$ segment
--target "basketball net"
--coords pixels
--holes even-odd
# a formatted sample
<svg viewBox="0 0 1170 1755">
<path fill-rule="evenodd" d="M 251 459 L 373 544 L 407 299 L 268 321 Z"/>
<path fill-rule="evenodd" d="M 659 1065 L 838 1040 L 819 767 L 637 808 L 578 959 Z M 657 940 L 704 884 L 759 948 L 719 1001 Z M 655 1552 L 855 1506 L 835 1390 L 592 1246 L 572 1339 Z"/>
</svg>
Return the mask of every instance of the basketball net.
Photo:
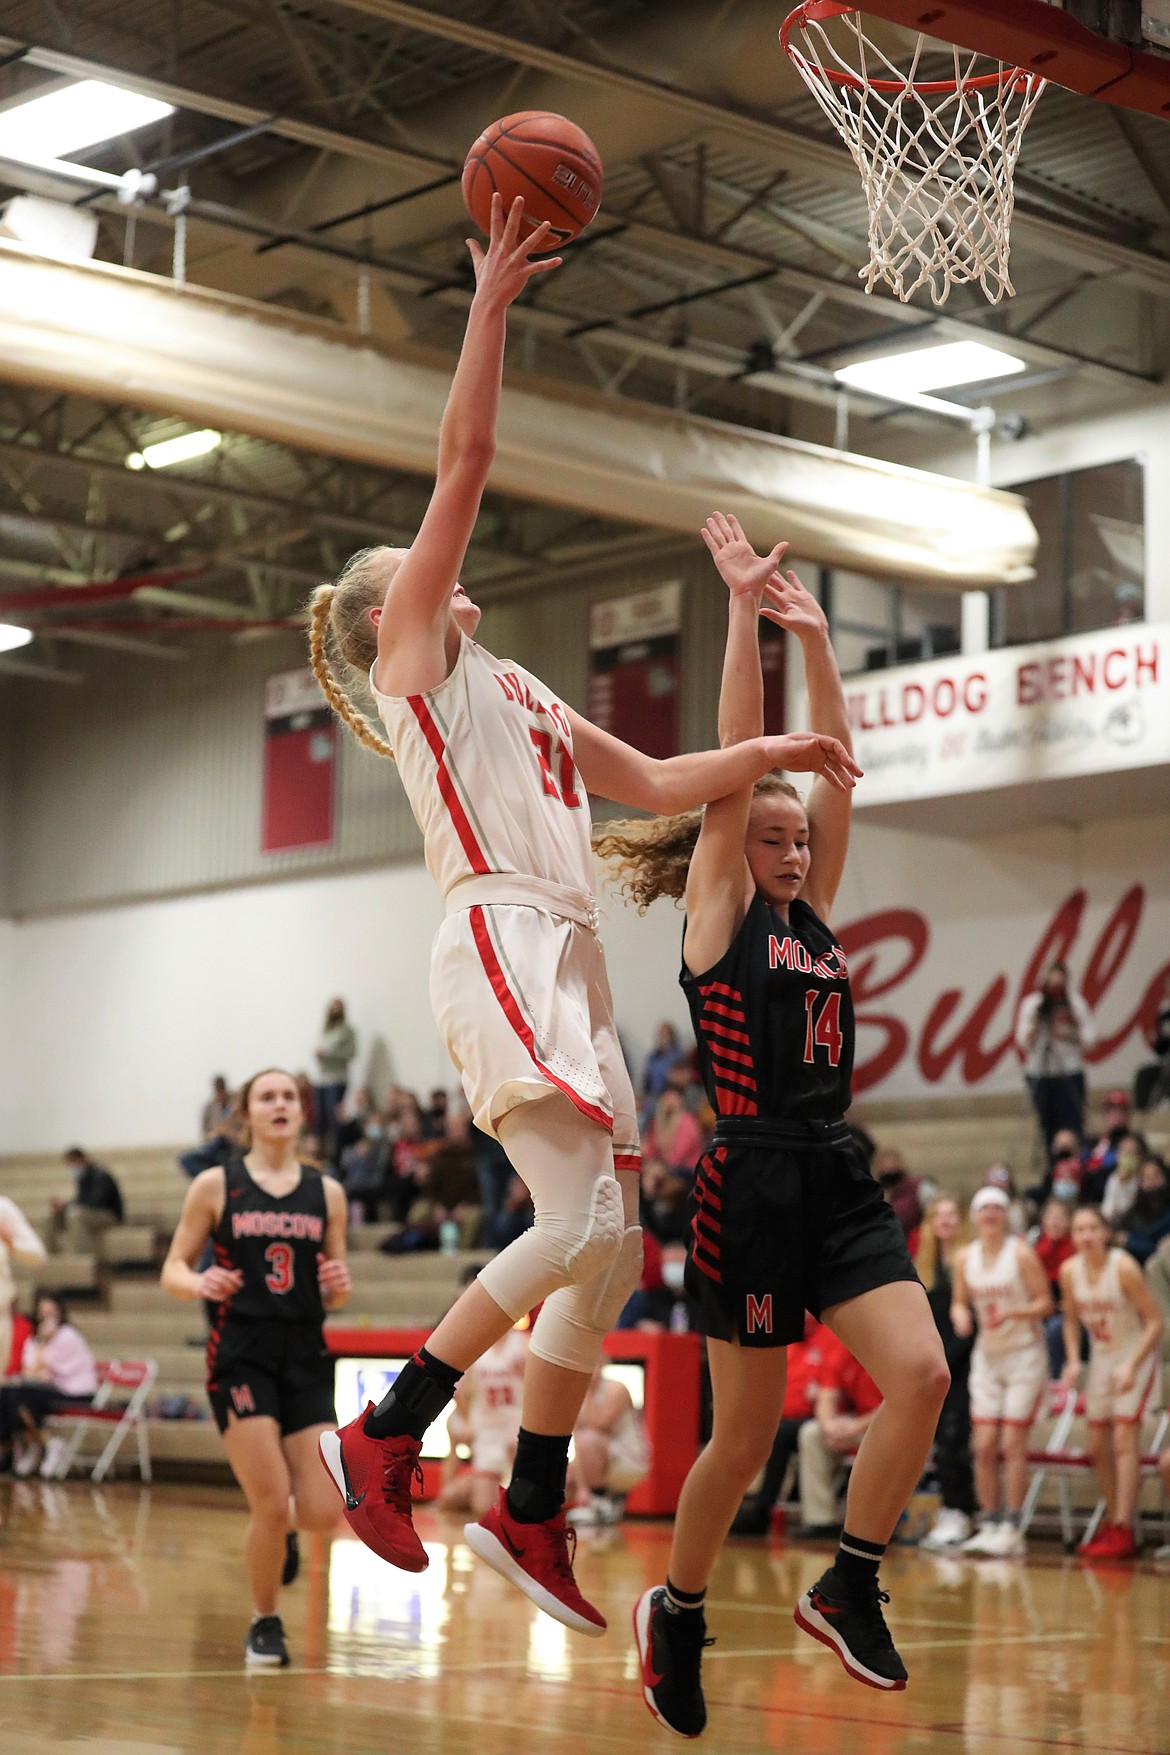
<svg viewBox="0 0 1170 1755">
<path fill-rule="evenodd" d="M 992 304 L 1014 293 L 1009 274 L 1010 230 L 1014 204 L 1013 178 L 1025 127 L 1046 83 L 1036 74 L 951 46 L 952 74 L 945 78 L 917 78 L 929 40 L 919 33 L 907 68 L 898 67 L 868 34 L 858 9 L 830 0 L 807 0 L 784 20 L 779 39 L 817 103 L 842 136 L 861 175 L 868 209 L 869 265 L 859 272 L 868 292 L 881 280 L 904 302 L 925 285 L 935 305 L 943 305 L 954 286 L 976 281 Z"/>
</svg>

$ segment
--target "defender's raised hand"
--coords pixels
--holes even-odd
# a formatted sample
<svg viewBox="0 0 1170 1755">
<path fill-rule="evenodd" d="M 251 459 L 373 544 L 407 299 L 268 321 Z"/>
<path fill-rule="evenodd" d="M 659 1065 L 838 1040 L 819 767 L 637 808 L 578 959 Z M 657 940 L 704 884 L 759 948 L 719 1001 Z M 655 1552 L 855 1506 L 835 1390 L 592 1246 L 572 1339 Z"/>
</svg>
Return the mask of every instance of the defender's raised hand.
<svg viewBox="0 0 1170 1755">
<path fill-rule="evenodd" d="M 547 243 L 551 229 L 548 222 L 543 222 L 524 239 L 519 236 L 524 214 L 523 197 L 516 197 L 506 217 L 501 196 L 497 192 L 492 198 L 490 239 L 486 252 L 474 238 L 466 240 L 475 269 L 477 301 L 489 300 L 501 307 L 510 305 L 533 277 L 560 266 L 562 258 L 558 256 L 531 259 Z"/>
<path fill-rule="evenodd" d="M 827 619 L 820 604 L 802 584 L 795 572 L 789 570 L 782 576 L 777 576 L 766 584 L 760 610 L 761 616 L 801 638 L 825 636 L 829 633 Z"/>
<path fill-rule="evenodd" d="M 716 512 L 709 517 L 700 533 L 714 560 L 719 573 L 733 596 L 751 595 L 760 603 L 769 584 L 780 581 L 779 567 L 789 545 L 781 541 L 767 556 L 759 556 L 748 541 L 735 517 Z"/>
</svg>

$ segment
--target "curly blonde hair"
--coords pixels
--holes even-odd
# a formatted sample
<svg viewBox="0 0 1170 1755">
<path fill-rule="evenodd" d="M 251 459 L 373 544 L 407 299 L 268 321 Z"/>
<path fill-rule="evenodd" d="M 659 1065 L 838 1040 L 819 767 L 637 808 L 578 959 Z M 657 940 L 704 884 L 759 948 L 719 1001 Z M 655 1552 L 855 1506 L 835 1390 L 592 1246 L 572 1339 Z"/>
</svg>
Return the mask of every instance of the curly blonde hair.
<svg viewBox="0 0 1170 1755">
<path fill-rule="evenodd" d="M 599 858 L 613 866 L 619 893 L 634 903 L 639 914 L 644 914 L 651 903 L 663 895 L 678 900 L 685 895 L 689 866 L 702 824 L 701 808 L 676 815 L 643 821 L 635 819 L 614 821 L 596 830 L 593 837 L 593 848 Z M 774 773 L 761 777 L 753 786 L 753 798 L 775 795 L 791 797 L 803 806 L 804 801 L 797 789 Z"/>
<path fill-rule="evenodd" d="M 329 704 L 360 744 L 393 760 L 393 747 L 377 732 L 354 698 L 360 692 L 368 693 L 368 673 L 377 656 L 377 632 L 368 611 L 382 604 L 389 581 L 407 551 L 388 547 L 372 547 L 360 551 L 349 559 L 335 583 L 318 586 L 310 601 L 309 645 L 312 669 Z"/>
</svg>

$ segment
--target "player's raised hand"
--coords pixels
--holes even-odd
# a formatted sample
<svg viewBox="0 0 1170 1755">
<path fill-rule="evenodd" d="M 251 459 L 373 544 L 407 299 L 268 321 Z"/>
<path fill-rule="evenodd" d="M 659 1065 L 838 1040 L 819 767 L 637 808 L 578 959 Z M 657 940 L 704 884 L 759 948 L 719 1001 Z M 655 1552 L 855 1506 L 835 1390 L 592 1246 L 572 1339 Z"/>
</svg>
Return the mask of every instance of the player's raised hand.
<svg viewBox="0 0 1170 1755">
<path fill-rule="evenodd" d="M 842 792 L 849 792 L 864 772 L 839 740 L 829 735 L 809 732 L 764 738 L 773 767 L 792 772 L 813 772 L 821 775 Z"/>
<path fill-rule="evenodd" d="M 828 633 L 828 623 L 822 607 L 802 583 L 794 571 L 790 570 L 766 582 L 760 611 L 761 616 L 801 638 L 821 636 Z"/>
<path fill-rule="evenodd" d="M 770 581 L 780 581 L 779 567 L 789 545 L 780 542 L 765 556 L 759 556 L 748 541 L 735 517 L 715 512 L 707 520 L 700 534 L 732 596 L 752 596 L 759 604 Z"/>
<path fill-rule="evenodd" d="M 523 197 L 517 197 L 506 216 L 500 195 L 496 193 L 492 198 L 490 238 L 486 252 L 474 238 L 465 240 L 473 261 L 476 280 L 476 302 L 489 301 L 504 309 L 515 299 L 533 277 L 558 267 L 563 259 L 558 256 L 532 259 L 548 242 L 551 230 L 549 223 L 544 221 L 522 240 L 520 233 L 524 218 Z"/>
</svg>

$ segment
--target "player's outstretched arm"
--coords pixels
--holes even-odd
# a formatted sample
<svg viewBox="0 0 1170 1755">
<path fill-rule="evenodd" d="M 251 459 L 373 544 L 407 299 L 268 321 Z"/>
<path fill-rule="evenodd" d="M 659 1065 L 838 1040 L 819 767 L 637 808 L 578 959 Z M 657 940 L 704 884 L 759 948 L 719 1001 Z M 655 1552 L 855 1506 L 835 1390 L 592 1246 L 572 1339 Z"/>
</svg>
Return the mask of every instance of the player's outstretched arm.
<svg viewBox="0 0 1170 1755">
<path fill-rule="evenodd" d="M 508 307 L 533 277 L 560 265 L 560 257 L 532 258 L 547 245 L 550 228 L 546 222 L 522 240 L 523 200 L 519 196 L 506 216 L 499 195 L 492 202 L 491 235 L 486 252 L 473 240 L 467 240 L 477 279 L 463 344 L 441 425 L 435 488 L 415 540 L 391 579 L 379 624 L 375 680 L 380 691 L 392 694 L 419 692 L 442 681 L 448 670 L 444 647 L 451 594 L 464 559 L 493 460 L 502 377 Z"/>
<path fill-rule="evenodd" d="M 811 733 L 755 738 L 725 750 L 698 752 L 661 760 L 646 756 L 569 709 L 574 759 L 588 792 L 626 806 L 657 814 L 676 814 L 753 785 L 755 780 L 776 769 L 823 774 L 833 785 L 851 790 L 861 771 L 836 739 Z"/>
<path fill-rule="evenodd" d="M 764 558 L 756 555 L 735 518 L 715 512 L 700 533 L 728 590 L 728 624 L 718 714 L 720 747 L 727 749 L 762 737 L 764 730 L 764 694 L 758 632 L 759 616 L 766 589 L 777 573 L 787 545 L 780 544 Z M 726 951 L 740 927 L 754 889 L 744 849 L 753 788 L 749 785 L 708 805 L 688 870 L 685 901 L 687 921 L 683 955 L 688 968 L 697 973 L 712 967 Z"/>
<path fill-rule="evenodd" d="M 808 690 L 810 725 L 815 732 L 833 737 L 853 756 L 852 738 L 844 694 L 824 612 L 793 571 L 769 583 L 760 613 L 799 638 Z M 845 864 L 851 827 L 852 795 L 816 779 L 808 797 L 810 866 L 801 895 L 822 919 L 829 919 Z"/>
</svg>

